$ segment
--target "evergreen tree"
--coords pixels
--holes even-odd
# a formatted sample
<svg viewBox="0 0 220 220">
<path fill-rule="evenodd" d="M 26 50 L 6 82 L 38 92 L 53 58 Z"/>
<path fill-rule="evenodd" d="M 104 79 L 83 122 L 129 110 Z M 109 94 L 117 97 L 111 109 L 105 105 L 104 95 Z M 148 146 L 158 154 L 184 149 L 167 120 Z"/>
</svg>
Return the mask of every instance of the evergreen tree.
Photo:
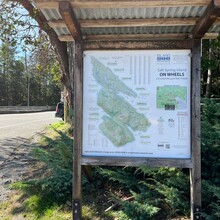
<svg viewBox="0 0 220 220">
<path fill-rule="evenodd" d="M 24 67 L 23 63 L 15 58 L 16 52 L 16 48 L 10 44 L 10 41 L 7 42 L 2 44 L 0 48 L 0 85 L 1 83 L 0 92 L 0 105 L 13 105 L 22 104 L 23 100 L 23 96 L 24 92 L 24 85 L 23 87 L 24 79 L 23 73 L 24 71 Z"/>
<path fill-rule="evenodd" d="M 203 40 L 202 47 L 202 59 L 201 78 L 202 94 L 200 95 L 207 97 L 207 98 L 214 97 L 220 97 L 220 46 L 220 38 L 216 38 L 218 39 L 208 40 Z"/>
</svg>

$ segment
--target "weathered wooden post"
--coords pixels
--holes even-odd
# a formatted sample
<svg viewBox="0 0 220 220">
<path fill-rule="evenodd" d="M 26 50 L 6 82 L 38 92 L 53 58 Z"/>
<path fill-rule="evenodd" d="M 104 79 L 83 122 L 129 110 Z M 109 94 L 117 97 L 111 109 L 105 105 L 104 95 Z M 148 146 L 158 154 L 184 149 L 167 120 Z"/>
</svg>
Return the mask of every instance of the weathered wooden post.
<svg viewBox="0 0 220 220">
<path fill-rule="evenodd" d="M 73 158 L 73 220 L 77 220 L 81 219 L 81 190 L 82 192 L 81 185 L 81 158 L 82 136 L 82 107 L 83 109 L 82 102 L 82 83 L 83 79 L 82 70 L 82 63 L 83 59 L 82 52 L 82 44 L 79 40 L 79 42 L 75 42 L 75 54 L 74 59 L 75 63 L 74 68 L 74 80 L 75 98 L 75 102 L 74 106 L 75 112 L 74 133 L 74 137 Z"/>
<path fill-rule="evenodd" d="M 190 173 L 191 195 L 191 219 L 195 220 L 197 219 L 201 219 L 201 145 L 200 110 L 200 80 L 201 74 L 200 70 L 201 60 L 201 40 L 193 40 L 192 57 L 192 113 L 192 130 L 191 134 L 192 160 L 192 168 L 190 168 Z"/>
</svg>

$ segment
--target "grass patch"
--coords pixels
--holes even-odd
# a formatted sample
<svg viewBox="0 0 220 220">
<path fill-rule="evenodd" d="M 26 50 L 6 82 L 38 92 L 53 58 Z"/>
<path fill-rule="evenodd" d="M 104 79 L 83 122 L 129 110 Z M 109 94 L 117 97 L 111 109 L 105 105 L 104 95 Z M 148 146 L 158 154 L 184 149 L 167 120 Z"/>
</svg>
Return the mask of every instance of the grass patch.
<svg viewBox="0 0 220 220">
<path fill-rule="evenodd" d="M 40 137 L 38 144 L 42 147 L 47 146 L 47 147 L 51 145 L 52 144 L 56 143 L 56 141 L 63 138 L 62 134 L 67 136 L 69 137 L 64 139 L 65 142 L 67 138 L 68 140 L 70 136 L 71 137 L 73 133 L 73 131 L 70 125 L 62 121 L 53 124 L 49 126 L 48 127 L 44 135 L 41 135 L 41 139 Z"/>
<path fill-rule="evenodd" d="M 64 206 L 54 206 L 56 205 L 46 208 L 42 208 L 44 204 L 45 205 L 48 206 L 47 200 L 43 202 L 41 198 L 36 195 L 32 196 L 28 195 L 24 196 L 24 195 L 21 191 L 17 191 L 16 194 L 12 195 L 9 201 L 1 203 L 0 206 L 0 219 L 3 220 L 18 220 L 16 219 L 23 220 L 69 220 L 73 217 L 72 216 L 71 212 L 67 209 L 66 211 Z M 40 215 L 38 214 L 42 211 L 43 211 Z"/>
</svg>

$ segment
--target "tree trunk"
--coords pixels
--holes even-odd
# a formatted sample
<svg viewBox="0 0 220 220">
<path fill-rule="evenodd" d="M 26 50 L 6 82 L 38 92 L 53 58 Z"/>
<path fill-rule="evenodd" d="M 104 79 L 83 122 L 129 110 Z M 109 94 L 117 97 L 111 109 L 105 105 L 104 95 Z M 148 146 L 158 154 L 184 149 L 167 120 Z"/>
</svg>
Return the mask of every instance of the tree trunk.
<svg viewBox="0 0 220 220">
<path fill-rule="evenodd" d="M 206 98 L 210 98 L 211 93 L 212 79 L 212 72 L 210 68 L 208 70 L 207 77 L 206 92 L 205 96 Z"/>
<path fill-rule="evenodd" d="M 206 91 L 205 97 L 208 98 L 209 98 L 211 94 L 212 78 L 212 72 L 210 64 L 208 70 L 207 74 L 207 78 Z M 209 61 L 211 61 L 212 55 L 212 43 L 210 38 L 209 43 Z"/>
</svg>

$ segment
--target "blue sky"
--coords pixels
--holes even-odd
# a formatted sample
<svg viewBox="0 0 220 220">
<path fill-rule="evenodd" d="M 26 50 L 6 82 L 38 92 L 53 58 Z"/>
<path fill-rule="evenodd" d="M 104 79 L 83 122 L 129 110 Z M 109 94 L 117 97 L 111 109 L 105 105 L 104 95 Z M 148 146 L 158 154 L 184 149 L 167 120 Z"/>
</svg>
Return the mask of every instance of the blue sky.
<svg viewBox="0 0 220 220">
<path fill-rule="evenodd" d="M 22 40 L 24 35 L 28 35 L 32 38 L 33 38 L 38 35 L 38 30 L 36 21 L 27 16 L 28 14 L 28 12 L 22 7 L 20 6 L 15 8 L 15 12 L 17 13 L 17 18 L 18 18 L 22 21 L 28 24 L 28 26 L 24 26 L 18 25 L 17 28 L 17 32 L 16 36 L 11 36 L 14 37 L 17 39 L 16 52 L 17 52 L 16 56 L 19 60 L 19 58 L 23 58 L 25 55 L 24 48 L 26 48 L 27 54 L 27 55 L 30 54 L 30 49 L 31 51 L 32 46 L 28 45 L 25 44 L 24 40 Z M 29 24 L 33 25 L 32 28 L 33 29 L 28 29 Z M 10 15 L 9 14 L 5 15 L 10 17 Z M 1 45 L 1 40 L 0 43 Z"/>
</svg>

